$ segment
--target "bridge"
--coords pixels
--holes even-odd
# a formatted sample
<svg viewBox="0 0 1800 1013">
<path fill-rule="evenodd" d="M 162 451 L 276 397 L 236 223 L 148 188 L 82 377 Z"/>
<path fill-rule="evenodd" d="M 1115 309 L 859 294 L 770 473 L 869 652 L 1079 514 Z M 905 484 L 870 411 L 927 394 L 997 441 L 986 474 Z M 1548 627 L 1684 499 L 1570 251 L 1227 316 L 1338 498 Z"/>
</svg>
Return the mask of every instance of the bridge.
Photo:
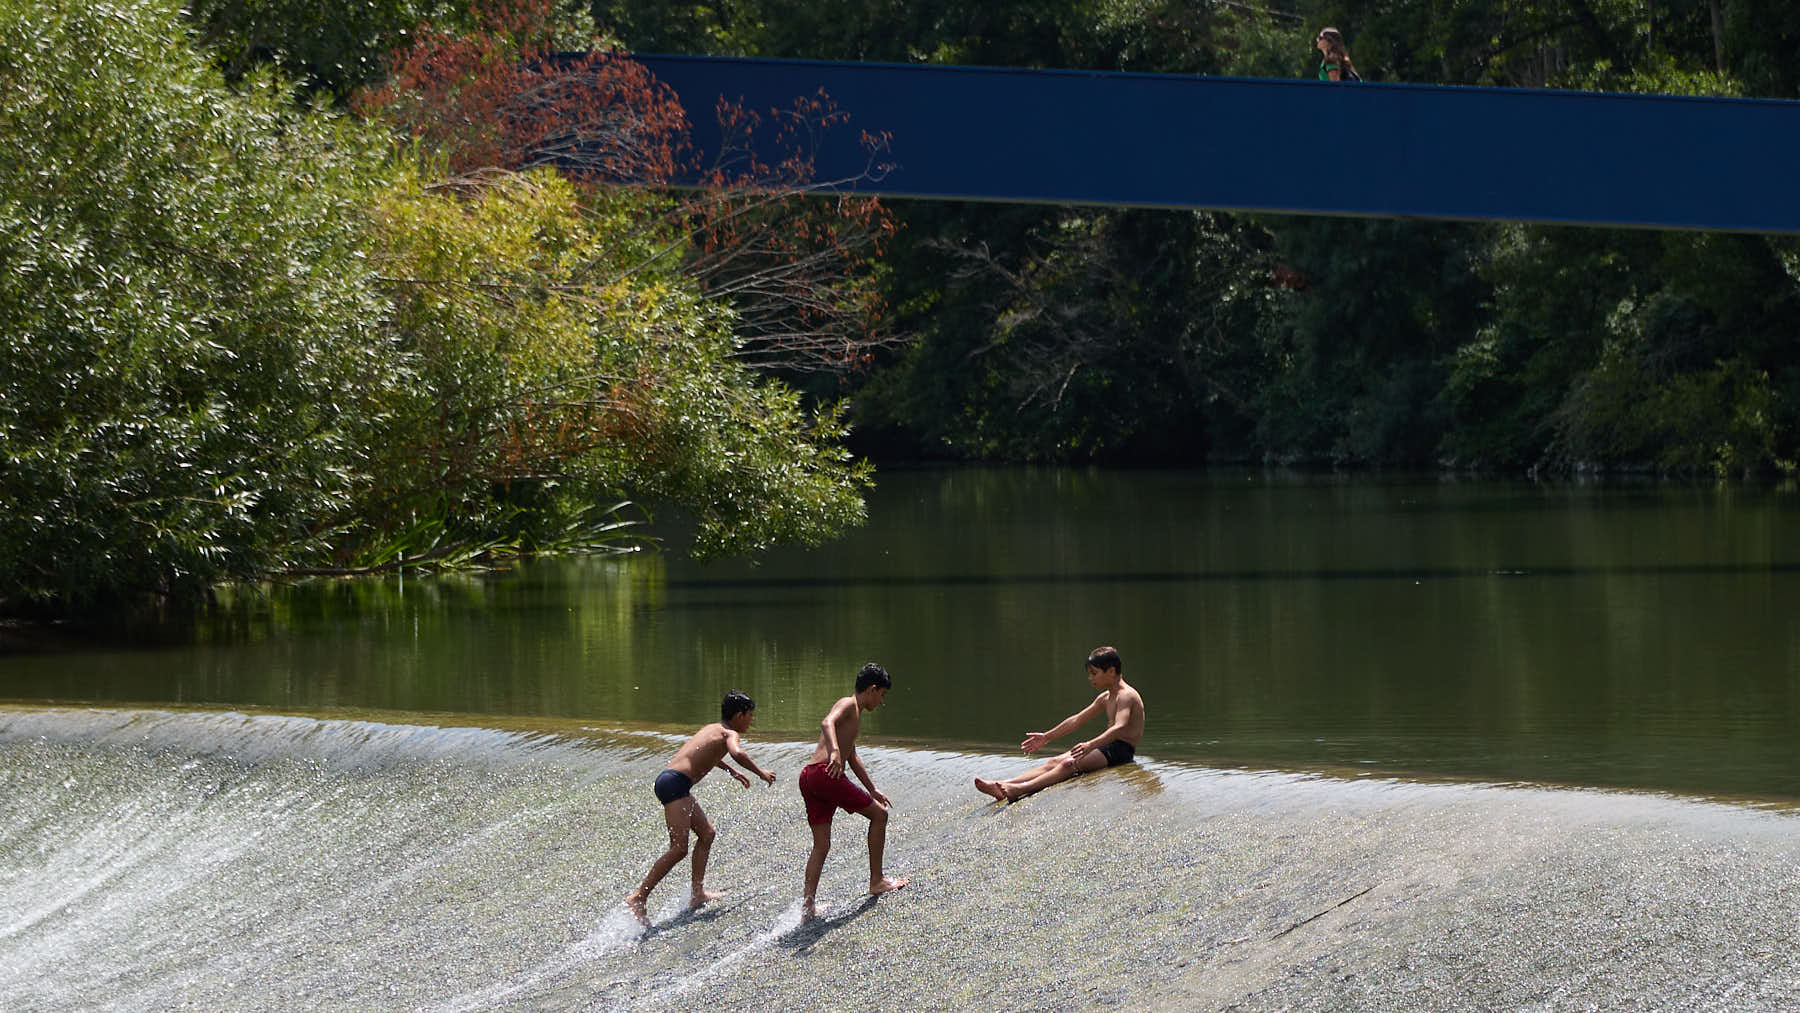
<svg viewBox="0 0 1800 1013">
<path fill-rule="evenodd" d="M 764 113 L 824 90 L 851 121 L 826 137 L 817 166 L 819 180 L 861 176 L 868 160 L 858 140 L 862 130 L 891 137 L 890 172 L 853 184 L 859 192 L 896 197 L 1460 220 L 1480 220 L 1800 234 L 1800 102 L 1369 83 L 1356 84 L 1128 73 L 643 55 L 634 57 L 675 90 L 694 125 L 697 148 L 720 144 L 711 112 L 721 95 Z"/>
</svg>

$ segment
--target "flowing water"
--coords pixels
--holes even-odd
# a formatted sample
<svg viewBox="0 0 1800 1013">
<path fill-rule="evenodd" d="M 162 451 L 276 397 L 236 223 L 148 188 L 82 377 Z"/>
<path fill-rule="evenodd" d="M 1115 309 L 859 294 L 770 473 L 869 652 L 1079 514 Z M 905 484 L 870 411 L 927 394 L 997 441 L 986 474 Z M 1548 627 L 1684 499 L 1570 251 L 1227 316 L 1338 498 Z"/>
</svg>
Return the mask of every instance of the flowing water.
<svg viewBox="0 0 1800 1013">
<path fill-rule="evenodd" d="M 1789 490 L 998 470 L 889 472 L 872 499 L 869 527 L 825 549 L 702 567 L 672 554 L 540 563 L 475 578 L 331 582 L 234 595 L 211 621 L 142 647 L 68 645 L 0 656 L 0 1004 L 3 1008 L 207 1009 L 1180 1008 L 1793 1008 L 1800 1003 L 1800 823 L 1800 628 L 1800 498 Z M 795 897 L 808 839 L 793 781 L 823 712 L 867 659 L 888 665 L 897 686 L 865 723 L 865 761 L 895 806 L 887 864 L 914 884 L 877 902 L 864 899 L 860 819 L 843 816 L 823 885 L 832 913 L 802 925 Z M 688 870 L 678 867 L 653 898 L 648 932 L 617 906 L 665 840 L 648 781 L 730 687 L 758 700 L 749 750 L 782 779 L 747 791 L 716 775 L 695 791 L 721 829 L 708 879 L 727 899 L 696 913 L 683 910 Z M 969 780 L 1019 769 L 1018 739 L 1087 703 L 1081 658 L 1098 643 L 1117 644 L 1149 708 L 1142 764 L 1077 780 L 1014 806 L 990 805 Z"/>
</svg>

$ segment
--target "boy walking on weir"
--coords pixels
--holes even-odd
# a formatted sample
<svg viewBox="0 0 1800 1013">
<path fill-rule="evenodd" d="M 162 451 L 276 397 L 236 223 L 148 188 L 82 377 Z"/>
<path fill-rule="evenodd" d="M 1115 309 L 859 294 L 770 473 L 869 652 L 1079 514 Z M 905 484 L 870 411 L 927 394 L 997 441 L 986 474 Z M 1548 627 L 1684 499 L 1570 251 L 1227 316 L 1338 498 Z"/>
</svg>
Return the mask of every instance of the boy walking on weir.
<svg viewBox="0 0 1800 1013">
<path fill-rule="evenodd" d="M 813 756 L 798 778 L 814 842 L 805 867 L 803 917 L 810 920 L 821 913 L 816 904 L 816 890 L 831 843 L 832 820 L 838 808 L 868 819 L 869 895 L 877 895 L 904 887 L 909 880 L 884 876 L 882 863 L 890 802 L 874 785 L 855 749 L 862 711 L 872 711 L 880 705 L 891 686 L 890 676 L 880 665 L 867 663 L 858 674 L 854 695 L 838 699 L 821 722 L 821 738 Z M 867 788 L 866 792 L 844 776 L 846 765 Z"/>
<path fill-rule="evenodd" d="M 1090 685 L 1101 692 L 1090 705 L 1045 732 L 1030 732 L 1020 746 L 1028 754 L 1038 751 L 1043 745 L 1081 726 L 1093 717 L 1104 715 L 1109 723 L 1100 734 L 1074 745 L 1070 750 L 1023 773 L 998 782 L 975 778 L 975 788 L 999 800 L 1013 801 L 1084 772 L 1133 762 L 1145 724 L 1145 709 L 1140 694 L 1122 679 L 1122 661 L 1113 646 L 1096 647 L 1087 658 L 1086 671 Z"/>
<path fill-rule="evenodd" d="M 662 804 L 670 838 L 670 847 L 655 861 L 641 884 L 626 897 L 625 902 L 639 921 L 648 926 L 647 902 L 650 892 L 689 851 L 688 838 L 690 831 L 698 838 L 693 850 L 690 907 L 697 908 L 722 896 L 704 889 L 703 881 L 715 829 L 689 790 L 715 767 L 723 769 L 747 788 L 750 780 L 724 762 L 726 754 L 770 785 L 776 776 L 757 765 L 744 750 L 739 737 L 753 725 L 755 704 L 745 693 L 734 690 L 724 696 L 721 707 L 721 721 L 702 728 L 684 744 L 654 782 L 654 793 Z"/>
</svg>

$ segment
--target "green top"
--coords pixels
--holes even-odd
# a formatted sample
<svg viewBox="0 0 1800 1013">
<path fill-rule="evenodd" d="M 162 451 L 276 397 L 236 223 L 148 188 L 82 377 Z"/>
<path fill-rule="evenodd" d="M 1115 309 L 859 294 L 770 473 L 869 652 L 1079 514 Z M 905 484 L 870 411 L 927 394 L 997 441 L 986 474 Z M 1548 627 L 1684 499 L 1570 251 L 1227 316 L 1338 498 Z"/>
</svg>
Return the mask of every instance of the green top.
<svg viewBox="0 0 1800 1013">
<path fill-rule="evenodd" d="M 1335 70 L 1341 70 L 1340 64 L 1333 62 L 1325 62 L 1320 65 L 1318 75 L 1319 81 L 1331 81 L 1330 71 Z"/>
</svg>

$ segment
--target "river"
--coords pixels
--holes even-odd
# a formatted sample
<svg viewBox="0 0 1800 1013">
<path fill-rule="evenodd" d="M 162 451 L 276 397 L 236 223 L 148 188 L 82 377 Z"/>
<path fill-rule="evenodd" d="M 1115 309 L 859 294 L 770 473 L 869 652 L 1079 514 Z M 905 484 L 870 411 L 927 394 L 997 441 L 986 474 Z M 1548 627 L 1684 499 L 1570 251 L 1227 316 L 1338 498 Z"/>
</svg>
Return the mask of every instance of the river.
<svg viewBox="0 0 1800 1013">
<path fill-rule="evenodd" d="M 739 687 L 756 698 L 761 734 L 804 738 L 866 660 L 882 662 L 897 680 L 888 706 L 869 720 L 873 737 L 953 748 L 1005 749 L 1091 700 L 1081 663 L 1092 646 L 1116 645 L 1151 714 L 1142 752 L 1215 766 L 1597 785 L 1779 800 L 1800 800 L 1800 566 L 1800 494 L 1776 490 L 1242 474 L 999 469 L 886 472 L 871 499 L 869 525 L 820 550 L 778 552 L 758 561 L 697 565 L 676 552 L 537 563 L 474 577 L 319 582 L 250 595 L 181 644 L 0 656 L 0 696 L 21 702 L 262 709 L 291 714 L 427 714 L 505 726 L 603 722 L 678 732 L 713 718 L 722 692 Z"/>
</svg>

